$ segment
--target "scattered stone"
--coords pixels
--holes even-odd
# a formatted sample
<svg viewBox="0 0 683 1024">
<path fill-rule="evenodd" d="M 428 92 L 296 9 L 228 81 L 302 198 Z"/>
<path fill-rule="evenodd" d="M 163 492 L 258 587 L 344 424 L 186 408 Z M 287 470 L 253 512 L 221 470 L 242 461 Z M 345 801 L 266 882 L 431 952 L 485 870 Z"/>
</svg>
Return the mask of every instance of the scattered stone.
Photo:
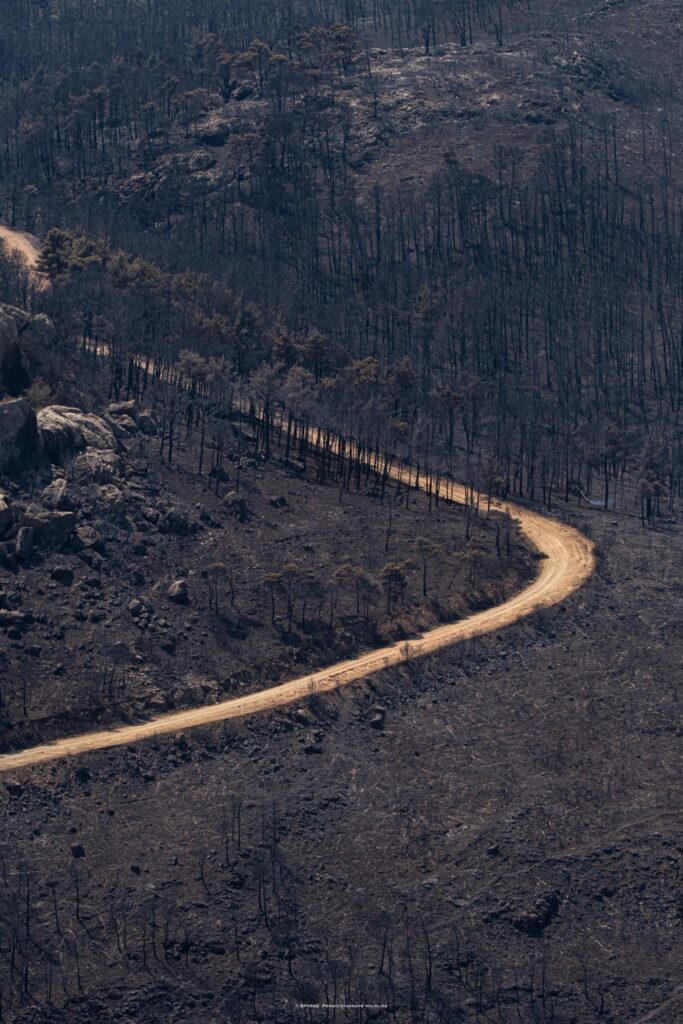
<svg viewBox="0 0 683 1024">
<path fill-rule="evenodd" d="M 211 468 L 209 475 L 211 479 L 217 480 L 222 483 L 226 483 L 230 481 L 230 476 L 226 470 L 222 467 L 215 466 Z"/>
<path fill-rule="evenodd" d="M 57 582 L 65 586 L 70 586 L 74 580 L 74 573 L 68 566 L 56 566 L 50 573 L 51 578 Z"/>
<path fill-rule="evenodd" d="M 34 540 L 35 532 L 33 527 L 27 526 L 19 528 L 15 542 L 15 553 L 20 562 L 25 562 L 30 558 L 34 548 Z"/>
<path fill-rule="evenodd" d="M 117 438 L 127 437 L 136 432 L 137 428 L 136 422 L 132 417 L 125 415 L 120 415 L 114 420 L 107 420 Z"/>
<path fill-rule="evenodd" d="M 104 451 L 88 448 L 75 459 L 73 466 L 76 476 L 94 480 L 102 484 L 110 483 L 121 475 L 121 461 L 115 451 Z"/>
<path fill-rule="evenodd" d="M 156 416 L 149 410 L 143 410 L 136 418 L 136 424 L 139 430 L 144 434 L 149 435 L 153 435 L 157 433 L 159 425 Z"/>
<path fill-rule="evenodd" d="M 58 510 L 67 508 L 68 503 L 67 498 L 67 481 L 62 478 L 58 478 L 51 483 L 42 491 L 41 498 L 41 503 L 47 508 L 53 510 Z"/>
<path fill-rule="evenodd" d="M 380 706 L 376 706 L 370 709 L 371 715 L 369 722 L 371 727 L 377 730 L 381 730 L 384 729 L 386 713 L 384 708 Z"/>
<path fill-rule="evenodd" d="M 100 554 L 92 548 L 87 548 L 80 551 L 79 556 L 83 562 L 89 566 L 94 572 L 100 572 L 104 561 L 101 554 Z"/>
<path fill-rule="evenodd" d="M 113 403 L 109 405 L 107 411 L 110 416 L 123 416 L 134 417 L 136 412 L 137 405 L 134 399 L 121 402 Z"/>
<path fill-rule="evenodd" d="M 187 513 L 183 510 L 172 508 L 166 513 L 161 522 L 159 527 L 162 532 L 166 532 L 181 536 L 186 536 L 192 532 L 193 526 Z"/>
<path fill-rule="evenodd" d="M 513 922 L 515 928 L 533 937 L 539 937 L 556 916 L 559 911 L 560 903 L 559 895 L 555 892 L 551 891 L 539 897 L 531 908 L 522 912 Z"/>
<path fill-rule="evenodd" d="M 36 539 L 43 543 L 57 547 L 63 547 L 69 540 L 76 525 L 76 516 L 73 512 L 51 511 L 32 506 L 23 513 L 20 520 L 20 525 L 26 527 L 33 527 Z"/>
<path fill-rule="evenodd" d="M 78 549 L 93 549 L 100 552 L 104 551 L 104 543 L 102 538 L 98 531 L 90 525 L 84 524 L 75 528 L 75 542 Z"/>
<path fill-rule="evenodd" d="M 177 604 L 186 605 L 190 604 L 190 599 L 186 580 L 182 579 L 178 579 L 171 583 L 167 590 L 167 595 L 168 599 Z"/>
<path fill-rule="evenodd" d="M 137 617 L 141 615 L 144 609 L 144 606 L 142 602 L 139 598 L 135 598 L 128 604 L 128 610 L 133 617 Z"/>
<path fill-rule="evenodd" d="M 162 712 L 168 709 L 168 700 L 164 694 L 158 691 L 145 698 L 144 704 L 145 708 L 154 712 Z"/>
<path fill-rule="evenodd" d="M 122 492 L 118 487 L 111 483 L 107 483 L 99 486 L 97 490 L 98 498 L 98 503 L 104 506 L 104 510 L 111 516 L 116 517 L 120 516 L 125 512 L 126 502 L 125 498 Z"/>
<path fill-rule="evenodd" d="M 5 787 L 9 795 L 14 798 L 19 798 L 23 793 L 23 787 L 18 783 L 10 780 L 10 781 L 5 782 Z"/>
<path fill-rule="evenodd" d="M 233 516 L 240 522 L 248 522 L 251 518 L 252 513 L 246 501 L 238 495 L 236 491 L 232 491 L 227 494 L 223 500 L 224 504 L 229 512 Z"/>
</svg>

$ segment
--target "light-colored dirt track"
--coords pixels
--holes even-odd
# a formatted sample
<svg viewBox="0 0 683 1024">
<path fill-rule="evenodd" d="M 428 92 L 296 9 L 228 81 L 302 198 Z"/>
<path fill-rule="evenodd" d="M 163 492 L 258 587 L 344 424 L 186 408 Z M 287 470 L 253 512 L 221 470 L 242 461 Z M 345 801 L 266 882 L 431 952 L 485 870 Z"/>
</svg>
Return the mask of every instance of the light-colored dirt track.
<svg viewBox="0 0 683 1024">
<path fill-rule="evenodd" d="M 5 254 L 9 255 L 16 250 L 24 257 L 29 268 L 34 271 L 40 251 L 40 242 L 35 236 L 8 228 L 0 224 L 0 243 L 4 243 Z M 36 272 L 31 277 L 36 287 L 41 290 L 47 286 L 46 280 L 41 274 Z"/>
<path fill-rule="evenodd" d="M 506 511 L 516 518 L 527 541 L 542 554 L 540 573 L 533 582 L 504 603 L 455 623 L 435 628 L 418 638 L 375 650 L 308 675 L 242 697 L 230 699 L 217 704 L 163 715 L 143 723 L 74 736 L 0 757 L 0 772 L 18 769 L 61 758 L 133 743 L 149 738 L 270 710 L 301 700 L 312 694 L 333 690 L 384 669 L 446 648 L 458 642 L 506 627 L 538 609 L 559 603 L 580 587 L 593 573 L 595 561 L 593 544 L 578 531 L 554 520 L 509 503 L 493 501 L 492 511 Z M 440 481 L 439 488 L 440 497 L 460 503 L 469 499 L 465 487 L 450 481 Z M 396 466 L 389 475 L 415 488 L 416 482 L 404 467 Z M 309 428 L 309 438 L 312 444 L 323 443 L 317 428 Z M 423 474 L 417 485 L 425 490 L 429 484 Z"/>
</svg>

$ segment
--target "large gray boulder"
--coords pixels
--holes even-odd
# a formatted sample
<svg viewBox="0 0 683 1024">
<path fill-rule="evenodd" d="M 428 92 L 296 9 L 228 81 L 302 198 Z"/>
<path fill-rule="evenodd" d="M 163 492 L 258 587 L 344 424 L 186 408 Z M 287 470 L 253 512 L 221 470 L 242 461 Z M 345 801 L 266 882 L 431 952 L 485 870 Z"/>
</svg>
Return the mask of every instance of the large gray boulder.
<svg viewBox="0 0 683 1024">
<path fill-rule="evenodd" d="M 33 535 L 41 542 L 59 548 L 63 547 L 70 539 L 76 526 L 77 519 L 75 513 L 68 511 L 51 511 L 31 505 L 22 515 L 20 521 L 20 527 L 33 528 Z"/>
<path fill-rule="evenodd" d="M 46 456 L 56 463 L 65 457 L 87 449 L 102 451 L 117 451 L 119 446 L 111 427 L 98 415 L 86 413 L 78 408 L 54 405 L 45 407 L 38 412 L 37 423 L 43 450 Z"/>
<path fill-rule="evenodd" d="M 31 364 L 40 363 L 40 356 L 52 346 L 54 334 L 54 326 L 47 316 L 30 314 L 23 310 L 4 304 L 0 304 L 0 394 L 19 395 L 31 385 Z"/>
<path fill-rule="evenodd" d="M 26 467 L 39 451 L 39 437 L 35 412 L 24 398 L 14 398 L 0 402 L 0 473 L 8 473 L 18 471 Z"/>
<path fill-rule="evenodd" d="M 8 307 L 0 306 L 0 392 L 14 396 L 19 395 L 31 385 L 31 376 L 27 358 L 20 345 L 19 327 L 16 320 L 7 313 Z"/>
<path fill-rule="evenodd" d="M 156 434 L 159 428 L 159 422 L 154 413 L 150 410 L 142 410 L 136 417 L 136 424 L 138 428 L 143 434 L 150 435 Z"/>
</svg>

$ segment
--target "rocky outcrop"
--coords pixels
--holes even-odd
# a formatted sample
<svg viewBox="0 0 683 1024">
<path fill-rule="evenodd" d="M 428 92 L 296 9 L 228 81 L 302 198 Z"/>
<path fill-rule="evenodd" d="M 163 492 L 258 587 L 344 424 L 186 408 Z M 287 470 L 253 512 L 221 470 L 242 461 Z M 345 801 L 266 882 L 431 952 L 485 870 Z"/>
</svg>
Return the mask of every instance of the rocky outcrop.
<svg viewBox="0 0 683 1024">
<path fill-rule="evenodd" d="M 14 396 L 19 395 L 31 385 L 31 375 L 27 357 L 21 348 L 18 322 L 10 313 L 12 307 L 0 306 L 0 392 Z"/>
<path fill-rule="evenodd" d="M 35 412 L 24 398 L 15 398 L 0 402 L 0 473 L 16 472 L 28 466 L 39 452 L 39 437 Z"/>
<path fill-rule="evenodd" d="M 94 479 L 100 483 L 109 483 L 122 471 L 118 453 L 121 447 L 110 426 L 102 417 L 84 412 L 77 408 L 56 405 L 44 407 L 36 415 L 26 399 L 16 398 L 0 401 L 0 473 L 17 473 L 43 458 L 56 463 L 75 456 L 73 467 L 77 476 L 83 476 Z M 51 487 L 55 493 L 45 495 L 46 503 L 53 507 L 59 503 L 59 492 L 63 484 L 56 482 Z"/>
<path fill-rule="evenodd" d="M 109 484 L 121 474 L 121 462 L 117 454 L 113 451 L 105 451 L 89 448 L 78 455 L 72 466 L 77 477 L 83 477 L 94 480 L 101 484 Z"/>
<path fill-rule="evenodd" d="M 23 310 L 4 304 L 0 304 L 0 394 L 18 396 L 30 386 L 32 381 L 31 364 L 40 364 L 40 355 L 51 347 L 54 333 L 54 325 L 46 316 L 29 314 Z"/>
<path fill-rule="evenodd" d="M 118 443 L 110 426 L 98 415 L 85 413 L 78 408 L 54 405 L 45 407 L 38 412 L 37 423 L 43 451 L 46 457 L 57 463 L 65 457 L 82 451 L 87 448 L 103 452 L 113 452 L 118 450 Z"/>
<path fill-rule="evenodd" d="M 68 542 L 74 531 L 77 521 L 75 513 L 68 511 L 51 511 L 35 506 L 31 506 L 22 514 L 19 526 L 32 528 L 36 539 L 48 545 L 61 548 Z"/>
</svg>

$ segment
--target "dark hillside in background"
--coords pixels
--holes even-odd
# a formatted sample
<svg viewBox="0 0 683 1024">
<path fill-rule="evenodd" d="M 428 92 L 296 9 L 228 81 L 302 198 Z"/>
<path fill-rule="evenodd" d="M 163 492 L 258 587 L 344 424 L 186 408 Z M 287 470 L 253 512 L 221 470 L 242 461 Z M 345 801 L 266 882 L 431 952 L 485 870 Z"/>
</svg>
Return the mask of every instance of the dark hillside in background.
<svg viewBox="0 0 683 1024">
<path fill-rule="evenodd" d="M 350 432 L 374 435 L 423 459 L 461 449 L 477 483 L 493 473 L 498 490 L 545 500 L 549 493 L 611 499 L 627 473 L 636 488 L 624 499 L 631 509 L 680 490 L 681 317 L 680 64 L 680 6 L 666 3 L 530 4 L 451 0 L 442 3 L 258 4 L 11 4 L 5 18 L 0 209 L 7 222 L 42 233 L 56 226 L 98 238 L 98 255 L 69 264 L 67 239 L 49 268 L 65 285 L 70 317 L 88 334 L 140 348 L 141 324 L 146 352 L 168 360 L 186 347 L 226 359 L 240 378 L 269 363 L 283 397 Z M 193 314 L 174 317 L 159 272 L 133 268 L 122 281 L 111 273 L 112 252 L 120 249 L 158 264 L 164 273 L 183 274 Z"/>
<path fill-rule="evenodd" d="M 3 0 L 0 21 L 0 223 L 39 237 L 43 286 L 9 247 L 0 252 L 0 411 L 20 415 L 13 451 L 0 439 L 0 649 L 0 746 L 3 751 L 169 710 L 203 706 L 467 615 L 515 592 L 540 564 L 506 516 L 487 515 L 492 495 L 543 511 L 596 541 L 597 572 L 566 601 L 497 632 L 274 711 L 0 776 L 0 1024 L 370 1024 L 672 1024 L 683 1019 L 681 833 L 681 499 L 683 484 L 683 0 Z M 302 443 L 308 423 L 339 431 L 348 442 L 482 492 L 460 511 L 398 486 L 353 458 L 333 460 Z M 76 422 L 99 444 L 77 444 Z"/>
</svg>

